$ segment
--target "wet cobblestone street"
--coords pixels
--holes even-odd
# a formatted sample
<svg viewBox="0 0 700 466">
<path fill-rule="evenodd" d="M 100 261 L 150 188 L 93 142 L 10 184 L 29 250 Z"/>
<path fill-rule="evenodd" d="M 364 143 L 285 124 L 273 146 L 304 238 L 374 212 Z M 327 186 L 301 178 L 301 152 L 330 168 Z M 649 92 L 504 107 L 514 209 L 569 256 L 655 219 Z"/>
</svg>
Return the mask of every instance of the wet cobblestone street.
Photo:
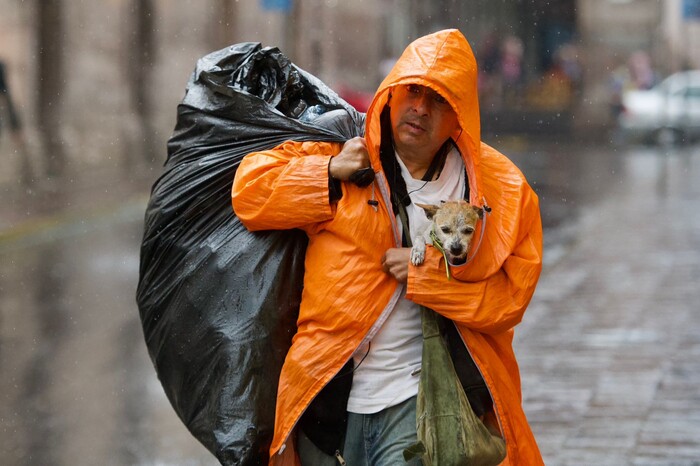
<svg viewBox="0 0 700 466">
<path fill-rule="evenodd" d="M 515 349 L 521 368 L 524 406 L 548 466 L 700 466 L 700 148 L 620 148 L 524 143 L 517 143 L 509 151 L 539 194 L 545 229 L 545 264 L 538 288 L 522 323 L 516 328 Z M 187 431 L 167 401 L 147 354 L 135 299 L 143 215 L 150 182 L 126 182 L 113 173 L 79 176 L 40 194 L 5 188 L 0 220 L 0 461 L 2 465 L 215 465 L 216 461 Z"/>
<path fill-rule="evenodd" d="M 687 150 L 664 154 L 640 148 L 623 156 L 619 183 L 597 204 L 582 207 L 580 218 L 565 227 L 571 239 L 563 254 L 551 249 L 539 285 L 523 324 L 516 330 L 516 349 L 523 376 L 524 404 L 548 466 L 598 465 L 689 466 L 700 463 L 700 150 Z"/>
</svg>

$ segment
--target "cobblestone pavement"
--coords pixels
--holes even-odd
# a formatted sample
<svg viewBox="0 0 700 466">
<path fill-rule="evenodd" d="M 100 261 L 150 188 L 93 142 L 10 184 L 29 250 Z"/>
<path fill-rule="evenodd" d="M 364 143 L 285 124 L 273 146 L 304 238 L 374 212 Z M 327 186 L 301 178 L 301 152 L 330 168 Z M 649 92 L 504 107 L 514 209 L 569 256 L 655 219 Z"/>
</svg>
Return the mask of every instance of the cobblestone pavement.
<svg viewBox="0 0 700 466">
<path fill-rule="evenodd" d="M 621 154 L 619 182 L 600 203 L 586 206 L 576 221 L 564 227 L 570 240 L 563 249 L 556 247 L 546 251 L 544 269 L 537 291 L 523 322 L 516 331 L 516 348 L 523 378 L 524 405 L 548 466 L 598 465 L 675 466 L 700 466 L 700 149 L 688 148 L 669 152 L 640 149 Z"/>
<path fill-rule="evenodd" d="M 524 143 L 518 161 L 540 195 L 545 227 L 545 267 L 532 303 L 516 333 L 516 350 L 521 367 L 524 405 L 548 466 L 700 466 L 700 147 L 675 150 L 621 149 L 562 146 L 544 148 Z M 147 357 L 134 300 L 143 212 L 149 185 L 159 172 L 158 167 L 134 170 L 144 176 L 93 172 L 57 183 L 42 182 L 41 190 L 4 190 L 0 213 L 0 434 L 1 464 L 147 465 L 158 464 L 216 465 L 216 461 L 187 431 L 170 406 Z"/>
</svg>

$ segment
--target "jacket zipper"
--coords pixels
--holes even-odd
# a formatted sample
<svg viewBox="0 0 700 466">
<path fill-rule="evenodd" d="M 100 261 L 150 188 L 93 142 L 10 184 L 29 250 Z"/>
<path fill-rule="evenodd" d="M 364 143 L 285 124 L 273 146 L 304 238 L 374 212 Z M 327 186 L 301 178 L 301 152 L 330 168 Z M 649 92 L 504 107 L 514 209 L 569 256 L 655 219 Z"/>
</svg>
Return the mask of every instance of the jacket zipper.
<svg viewBox="0 0 700 466">
<path fill-rule="evenodd" d="M 318 392 L 319 394 L 332 379 L 337 376 L 344 366 L 353 356 L 356 351 L 370 340 L 377 332 L 381 325 L 377 325 L 378 321 L 384 322 L 389 313 L 386 309 L 393 309 L 400 296 L 404 286 L 399 286 L 380 316 L 368 332 L 360 343 L 351 354 L 350 358 L 344 361 L 340 368 Z M 277 453 L 280 456 L 286 448 L 286 445 L 293 431 L 305 412 L 308 408 L 313 400 L 313 398 L 307 405 L 307 406 L 299 415 L 286 437 Z"/>
<path fill-rule="evenodd" d="M 373 338 L 386 320 L 403 293 L 404 289 L 404 285 L 398 285 L 390 300 L 380 315 L 355 350 L 356 351 Z M 390 204 L 389 194 L 383 174 L 375 178 L 375 183 L 379 184 L 379 190 L 384 201 L 384 205 L 391 222 L 394 239 L 394 243 L 397 247 L 401 247 L 401 238 L 398 232 L 398 224 L 395 216 L 390 210 L 391 202 Z"/>
<path fill-rule="evenodd" d="M 343 362 L 339 369 L 329 380 L 326 385 L 339 373 L 342 368 L 353 356 L 356 351 L 371 340 L 375 335 L 397 303 L 402 294 L 404 289 L 404 285 L 398 285 L 391 298 L 380 315 L 348 359 Z M 306 407 L 300 414 L 290 430 L 277 453 L 277 455 L 281 455 L 284 451 L 289 438 L 311 402 Z M 378 177 L 379 180 L 375 179 L 374 183 L 379 182 L 379 189 L 386 206 L 392 205 L 388 202 L 388 192 L 383 178 Z M 400 240 L 397 235 L 398 227 L 395 216 L 390 213 L 389 214 L 392 226 L 392 231 L 396 245 L 401 245 Z M 342 456 L 337 452 L 338 461 L 342 460 Z M 323 390 L 324 385 L 319 392 Z M 386 208 L 388 213 L 389 207 Z M 340 464 L 345 464 L 344 461 Z"/>
</svg>

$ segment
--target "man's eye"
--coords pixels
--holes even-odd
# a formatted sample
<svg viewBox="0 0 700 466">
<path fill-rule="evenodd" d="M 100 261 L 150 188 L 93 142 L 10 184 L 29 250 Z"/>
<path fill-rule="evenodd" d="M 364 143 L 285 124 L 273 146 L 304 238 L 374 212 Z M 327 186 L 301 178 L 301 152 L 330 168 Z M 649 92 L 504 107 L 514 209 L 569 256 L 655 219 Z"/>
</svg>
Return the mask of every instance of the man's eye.
<svg viewBox="0 0 700 466">
<path fill-rule="evenodd" d="M 439 94 L 435 93 L 433 97 L 433 100 L 437 103 L 441 104 L 445 104 L 447 103 L 446 99 Z"/>
<path fill-rule="evenodd" d="M 420 94 L 421 92 L 421 90 L 419 86 L 411 84 L 410 83 L 407 87 L 408 92 L 411 93 L 416 94 Z"/>
</svg>

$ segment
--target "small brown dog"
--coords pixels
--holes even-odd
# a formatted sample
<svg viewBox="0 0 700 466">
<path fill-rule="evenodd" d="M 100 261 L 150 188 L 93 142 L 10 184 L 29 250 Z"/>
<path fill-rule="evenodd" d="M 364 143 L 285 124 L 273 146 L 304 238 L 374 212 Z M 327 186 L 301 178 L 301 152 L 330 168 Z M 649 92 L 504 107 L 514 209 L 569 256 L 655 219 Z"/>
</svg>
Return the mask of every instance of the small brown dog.
<svg viewBox="0 0 700 466">
<path fill-rule="evenodd" d="M 445 201 L 439 206 L 433 205 L 415 204 L 419 207 L 423 208 L 426 213 L 428 219 L 432 221 L 429 228 L 421 234 L 416 236 L 413 240 L 413 246 L 411 252 L 411 261 L 413 265 L 419 265 L 423 263 L 425 256 L 426 243 L 435 245 L 433 239 L 436 239 L 443 251 L 450 265 L 458 265 L 466 262 L 469 246 L 474 234 L 476 224 L 479 219 L 483 217 L 483 209 L 472 205 L 463 200 L 456 201 Z"/>
</svg>

